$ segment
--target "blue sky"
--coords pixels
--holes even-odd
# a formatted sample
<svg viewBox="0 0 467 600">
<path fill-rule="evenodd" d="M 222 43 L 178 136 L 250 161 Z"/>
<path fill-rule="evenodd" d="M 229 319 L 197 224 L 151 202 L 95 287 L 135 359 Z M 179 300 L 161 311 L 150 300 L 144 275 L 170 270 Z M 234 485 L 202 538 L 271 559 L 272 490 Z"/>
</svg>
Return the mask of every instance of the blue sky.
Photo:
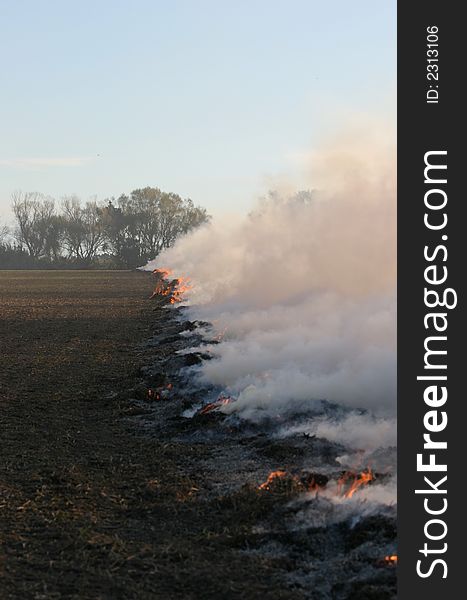
<svg viewBox="0 0 467 600">
<path fill-rule="evenodd" d="M 308 151 L 324 135 L 354 114 L 374 114 L 394 120 L 395 113 L 396 59 L 396 0 L 320 0 L 163 0 L 0 0 L 0 218 L 7 221 L 11 194 L 14 190 L 37 191 L 57 197 L 74 192 L 84 198 L 95 195 L 100 199 L 150 185 L 181 194 L 208 208 L 211 213 L 249 210 L 256 196 L 265 192 L 275 176 L 299 176 L 298 156 Z"/>
</svg>

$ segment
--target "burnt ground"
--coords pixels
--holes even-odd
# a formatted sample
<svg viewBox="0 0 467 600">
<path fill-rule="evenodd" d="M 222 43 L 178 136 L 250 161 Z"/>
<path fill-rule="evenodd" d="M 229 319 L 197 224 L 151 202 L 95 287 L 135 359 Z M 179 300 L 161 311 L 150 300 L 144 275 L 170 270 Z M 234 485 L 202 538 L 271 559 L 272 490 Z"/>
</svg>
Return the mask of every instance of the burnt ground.
<svg viewBox="0 0 467 600">
<path fill-rule="evenodd" d="M 215 412 L 186 419 L 208 391 L 190 388 L 190 377 L 181 369 L 196 364 L 203 356 L 203 347 L 188 355 L 176 354 L 188 344 L 179 334 L 197 328 L 186 320 L 182 309 L 169 310 L 162 299 L 148 300 L 154 284 L 150 275 L 137 272 L 0 272 L 1 319 L 0 416 L 0 599 L 233 599 L 242 598 L 338 600 L 388 600 L 395 597 L 395 567 L 382 563 L 382 556 L 395 550 L 395 515 L 373 512 L 362 518 L 317 520 L 313 515 L 330 514 L 334 509 L 322 498 L 302 500 L 304 489 L 299 476 L 280 478 L 262 491 L 257 487 L 274 468 L 299 473 L 306 455 L 329 474 L 339 469 L 335 459 L 344 449 L 320 439 L 273 440 L 267 427 L 246 426 Z"/>
</svg>

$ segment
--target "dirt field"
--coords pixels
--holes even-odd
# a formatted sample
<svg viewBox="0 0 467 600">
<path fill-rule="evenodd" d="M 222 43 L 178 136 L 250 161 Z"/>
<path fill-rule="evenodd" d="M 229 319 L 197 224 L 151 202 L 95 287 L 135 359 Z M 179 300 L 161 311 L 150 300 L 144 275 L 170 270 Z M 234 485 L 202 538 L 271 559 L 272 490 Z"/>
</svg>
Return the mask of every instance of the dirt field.
<svg viewBox="0 0 467 600">
<path fill-rule="evenodd" d="M 251 515 L 238 510 L 234 502 L 216 511 L 216 505 L 204 500 L 200 491 L 209 486 L 208 476 L 195 466 L 212 450 L 201 445 L 191 447 L 142 435 L 129 426 L 128 416 L 139 411 L 130 400 L 136 386 L 141 384 L 140 369 L 160 350 L 143 345 L 153 332 L 156 321 L 163 322 L 163 313 L 148 300 L 153 285 L 149 274 L 130 272 L 16 272 L 0 272 L 1 319 L 0 414 L 0 598 L 21 600 L 65 598 L 84 599 L 157 598 L 165 599 L 304 598 L 303 594 L 285 587 L 274 561 L 242 553 L 253 524 Z"/>
</svg>

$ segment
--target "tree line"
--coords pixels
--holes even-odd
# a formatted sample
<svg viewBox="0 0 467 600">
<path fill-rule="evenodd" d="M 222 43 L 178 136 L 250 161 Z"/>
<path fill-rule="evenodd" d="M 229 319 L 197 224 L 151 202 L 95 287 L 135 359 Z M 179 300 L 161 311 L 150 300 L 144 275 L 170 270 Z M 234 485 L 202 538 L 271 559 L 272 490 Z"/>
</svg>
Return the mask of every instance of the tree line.
<svg viewBox="0 0 467 600">
<path fill-rule="evenodd" d="M 147 187 L 101 202 L 94 200 L 82 201 L 76 196 L 66 196 L 58 203 L 52 198 L 36 193 L 17 191 L 12 196 L 13 227 L 0 226 L 0 268 L 133 268 L 144 264 L 155 257 L 164 249 L 172 246 L 178 237 L 207 222 L 210 218 L 205 209 L 195 205 L 191 199 L 182 199 L 178 194 L 163 192 L 157 188 Z"/>
</svg>

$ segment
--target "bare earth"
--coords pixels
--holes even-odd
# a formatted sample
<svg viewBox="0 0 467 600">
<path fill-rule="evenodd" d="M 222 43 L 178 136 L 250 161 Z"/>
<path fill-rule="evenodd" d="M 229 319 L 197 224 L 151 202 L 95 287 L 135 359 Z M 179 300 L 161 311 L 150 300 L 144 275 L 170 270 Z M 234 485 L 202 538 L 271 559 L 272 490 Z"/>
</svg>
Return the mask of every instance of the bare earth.
<svg viewBox="0 0 467 600">
<path fill-rule="evenodd" d="M 209 452 L 201 444 L 196 448 L 142 435 L 129 425 L 128 415 L 137 410 L 129 400 L 140 380 L 140 370 L 159 350 L 144 345 L 164 315 L 148 299 L 153 288 L 150 275 L 136 272 L 74 272 L 0 271 L 0 335 L 1 351 L 0 384 L 0 599 L 145 599 L 304 598 L 301 592 L 288 589 L 277 576 L 278 566 L 271 560 L 242 553 L 245 532 L 252 526 L 248 516 L 232 507 L 216 511 L 216 505 L 202 500 L 200 492 L 208 483 L 203 472 L 192 467 Z"/>
</svg>

